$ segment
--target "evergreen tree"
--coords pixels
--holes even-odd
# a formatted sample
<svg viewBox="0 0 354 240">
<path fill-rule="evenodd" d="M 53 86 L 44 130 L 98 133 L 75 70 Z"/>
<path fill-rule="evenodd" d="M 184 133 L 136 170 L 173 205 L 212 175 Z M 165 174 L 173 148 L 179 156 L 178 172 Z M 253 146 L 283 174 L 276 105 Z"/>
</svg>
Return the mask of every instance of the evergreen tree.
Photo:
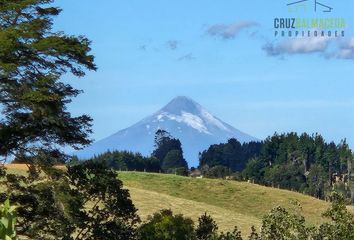
<svg viewBox="0 0 354 240">
<path fill-rule="evenodd" d="M 313 164 L 315 165 L 312 165 L 309 173 L 307 177 L 307 181 L 309 188 L 308 190 L 310 195 L 322 199 L 324 198 L 326 180 L 328 178 L 322 166 L 317 164 Z"/>
<path fill-rule="evenodd" d="M 207 215 L 207 213 L 204 214 L 198 218 L 198 225 L 195 231 L 196 233 L 196 238 L 199 240 L 208 240 L 217 233 L 218 227 L 216 223 L 212 218 L 211 216 Z"/>
<path fill-rule="evenodd" d="M 53 0 L 14 1 L 10 0 L 2 0 L 0 7 L 0 103 L 3 115 L 0 121 L 0 155 L 5 158 L 10 155 L 15 156 L 21 162 L 46 164 L 56 162 L 64 162 L 65 156 L 59 148 L 68 145 L 78 150 L 82 145 L 90 143 L 88 137 L 91 131 L 91 118 L 86 115 L 74 117 L 67 111 L 66 105 L 71 102 L 72 98 L 77 96 L 80 92 L 69 85 L 60 81 L 61 76 L 69 72 L 78 77 L 85 76 L 84 69 L 95 70 L 94 58 L 90 53 L 90 41 L 86 38 L 66 35 L 61 32 L 52 31 L 53 18 L 62 11 L 56 7 L 48 6 Z"/>
<path fill-rule="evenodd" d="M 334 185 L 333 184 L 333 176 L 334 174 L 339 172 L 339 165 L 340 167 L 339 160 L 339 155 L 338 153 L 336 144 L 333 142 L 330 143 L 330 144 L 326 146 L 324 154 L 324 159 L 326 166 L 328 170 L 328 181 L 330 186 Z M 336 171 L 337 169 L 338 171 L 338 172 Z"/>
<path fill-rule="evenodd" d="M 163 160 L 162 165 L 162 170 L 166 172 L 173 173 L 174 173 L 175 170 L 179 168 L 188 169 L 188 166 L 186 161 L 183 157 L 182 152 L 181 150 L 173 150 L 169 151 Z"/>
<path fill-rule="evenodd" d="M 180 170 L 177 172 L 185 172 L 188 168 L 187 162 L 183 157 L 183 152 L 180 140 L 173 138 L 167 131 L 163 130 L 158 130 L 155 135 L 155 149 L 151 156 L 156 158 L 160 161 L 161 169 L 166 172 L 175 173 L 177 168 Z"/>
<path fill-rule="evenodd" d="M 156 133 L 155 136 L 155 148 L 152 154 L 153 157 L 155 157 L 160 160 L 161 163 L 169 152 L 172 150 L 180 150 L 183 152 L 181 147 L 181 143 L 178 139 L 174 139 L 167 131 L 159 129 Z"/>
<path fill-rule="evenodd" d="M 230 138 L 227 143 L 216 144 L 212 145 L 206 150 L 201 153 L 199 157 L 199 164 L 200 168 L 206 165 L 213 167 L 219 165 L 225 166 L 225 167 L 229 168 L 234 171 L 241 171 L 245 168 L 246 164 L 249 159 L 259 155 L 261 149 L 262 143 L 260 142 L 253 142 L 245 143 L 241 144 L 236 138 Z"/>
</svg>

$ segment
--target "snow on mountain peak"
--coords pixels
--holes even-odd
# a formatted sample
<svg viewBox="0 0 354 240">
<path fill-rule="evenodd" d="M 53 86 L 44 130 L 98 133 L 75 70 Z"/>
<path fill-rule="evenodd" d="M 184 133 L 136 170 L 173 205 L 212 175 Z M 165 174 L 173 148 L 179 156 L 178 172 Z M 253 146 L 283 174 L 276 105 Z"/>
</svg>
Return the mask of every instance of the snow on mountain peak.
<svg viewBox="0 0 354 240">
<path fill-rule="evenodd" d="M 203 109 L 202 112 L 203 117 L 208 120 L 211 124 L 213 124 L 219 128 L 226 131 L 229 131 L 229 129 L 219 120 L 207 111 Z"/>
<path fill-rule="evenodd" d="M 195 129 L 201 133 L 210 134 L 210 133 L 204 123 L 203 119 L 196 115 L 182 110 L 180 115 L 173 114 L 166 112 L 161 112 L 157 115 L 156 119 L 160 122 L 164 122 L 166 120 L 172 120 L 177 122 L 186 124 L 186 125 Z"/>
<path fill-rule="evenodd" d="M 184 123 L 202 133 L 211 134 L 209 130 L 208 131 L 208 127 L 212 126 L 221 130 L 230 131 L 227 126 L 226 126 L 219 120 L 210 113 L 199 104 L 190 98 L 183 96 L 178 96 L 171 101 L 157 113 L 157 120 L 161 122 L 165 121 L 166 119 L 173 120 Z"/>
</svg>

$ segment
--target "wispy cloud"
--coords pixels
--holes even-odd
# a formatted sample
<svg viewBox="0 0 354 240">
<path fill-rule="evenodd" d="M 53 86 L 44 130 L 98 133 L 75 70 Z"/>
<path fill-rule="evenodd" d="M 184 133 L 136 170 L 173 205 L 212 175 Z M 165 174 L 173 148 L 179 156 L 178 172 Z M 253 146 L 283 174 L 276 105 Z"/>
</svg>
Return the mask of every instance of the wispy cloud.
<svg viewBox="0 0 354 240">
<path fill-rule="evenodd" d="M 188 61 L 196 59 L 195 58 L 192 53 L 188 53 L 188 54 L 182 56 L 177 59 L 179 61 Z"/>
<path fill-rule="evenodd" d="M 345 41 L 340 44 L 339 45 L 337 52 L 334 55 L 334 57 L 341 59 L 354 59 L 354 37 L 353 37 Z"/>
<path fill-rule="evenodd" d="M 172 50 L 176 50 L 179 46 L 179 42 L 175 40 L 168 40 L 166 44 L 169 49 Z"/>
<path fill-rule="evenodd" d="M 216 24 L 209 27 L 206 32 L 209 36 L 219 37 L 226 40 L 233 39 L 237 36 L 239 32 L 245 29 L 258 25 L 256 22 L 252 21 L 240 21 L 229 24 Z"/>
<path fill-rule="evenodd" d="M 350 60 L 354 60 L 354 37 L 344 40 L 338 38 L 330 37 L 297 37 L 283 40 L 278 42 L 265 44 L 262 49 L 266 52 L 268 56 L 277 56 L 281 57 L 293 55 L 308 54 L 319 53 L 323 57 L 328 58 L 345 59 Z"/>
<path fill-rule="evenodd" d="M 268 43 L 263 46 L 263 50 L 267 53 L 268 56 L 276 56 L 293 55 L 298 54 L 321 53 L 325 53 L 329 46 L 333 38 L 325 37 L 298 37 L 284 40 L 276 43 Z"/>
</svg>

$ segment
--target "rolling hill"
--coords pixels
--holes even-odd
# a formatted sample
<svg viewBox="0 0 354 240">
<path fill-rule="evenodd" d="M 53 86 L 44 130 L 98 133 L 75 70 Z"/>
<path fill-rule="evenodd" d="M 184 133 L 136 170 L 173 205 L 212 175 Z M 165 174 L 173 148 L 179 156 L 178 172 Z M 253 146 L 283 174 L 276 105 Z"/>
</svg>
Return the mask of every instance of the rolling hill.
<svg viewBox="0 0 354 240">
<path fill-rule="evenodd" d="M 251 226 L 260 227 L 262 217 L 270 211 L 275 206 L 280 205 L 285 207 L 290 210 L 299 211 L 306 219 L 309 224 L 317 224 L 326 220 L 320 216 L 328 207 L 330 203 L 305 195 L 290 191 L 266 187 L 250 183 L 212 179 L 197 179 L 172 175 L 131 172 L 119 172 L 119 177 L 123 182 L 125 187 L 129 189 L 134 203 L 139 210 L 139 214 L 144 220 L 149 215 L 163 208 L 171 209 L 176 213 L 180 213 L 191 218 L 196 221 L 200 215 L 206 212 L 213 216 L 222 231 L 233 230 L 233 226 L 238 226 L 242 230 L 243 234 L 248 234 Z M 297 200 L 301 205 L 301 211 L 293 204 Z M 354 213 L 354 206 L 348 206 L 349 210 Z"/>
<path fill-rule="evenodd" d="M 320 215 L 329 207 L 329 203 L 312 197 L 295 192 L 262 186 L 246 182 L 241 182 L 217 179 L 199 179 L 165 174 L 134 172 L 118 172 L 118 178 L 122 180 L 125 188 L 129 189 L 130 194 L 134 204 L 138 209 L 138 213 L 142 220 L 146 220 L 148 216 L 162 209 L 172 209 L 175 213 L 179 213 L 191 218 L 196 222 L 199 216 L 206 212 L 211 215 L 218 224 L 220 231 L 231 231 L 236 225 L 246 237 L 252 225 L 260 227 L 262 217 L 266 214 L 274 207 L 280 205 L 291 211 L 299 211 L 306 219 L 308 224 L 315 225 L 327 220 Z M 26 174 L 27 167 L 23 164 L 10 164 L 6 166 L 9 173 Z M 294 205 L 295 200 L 301 204 L 301 210 Z M 348 206 L 349 211 L 354 214 L 354 206 Z"/>
</svg>

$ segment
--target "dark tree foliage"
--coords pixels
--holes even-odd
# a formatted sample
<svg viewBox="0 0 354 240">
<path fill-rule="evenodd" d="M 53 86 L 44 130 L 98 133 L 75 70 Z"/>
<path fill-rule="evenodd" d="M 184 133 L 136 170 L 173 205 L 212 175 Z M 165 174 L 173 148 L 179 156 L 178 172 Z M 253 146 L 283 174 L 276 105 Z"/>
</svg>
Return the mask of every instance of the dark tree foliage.
<svg viewBox="0 0 354 240">
<path fill-rule="evenodd" d="M 311 135 L 304 133 L 300 135 L 294 132 L 286 134 L 275 134 L 267 139 L 263 142 L 253 142 L 241 144 L 235 139 L 231 139 L 226 143 L 211 145 L 208 150 L 202 152 L 199 159 L 200 163 L 199 167 L 205 177 L 217 177 L 224 178 L 226 174 L 239 180 L 245 179 L 270 186 L 283 188 L 306 193 L 318 198 L 324 199 L 333 188 L 341 192 L 350 202 L 354 203 L 354 155 L 345 140 L 341 141 L 337 146 L 334 142 L 327 143 L 320 134 Z"/>
<path fill-rule="evenodd" d="M 67 171 L 58 170 L 52 177 L 56 176 L 56 180 L 28 184 L 26 178 L 8 174 L 6 176 L 8 185 L 11 189 L 11 193 L 1 195 L 1 201 L 9 197 L 11 201 L 17 204 L 18 219 L 17 232 L 19 236 L 45 240 L 54 239 L 76 240 L 113 239 L 121 240 L 126 239 L 135 239 L 135 225 L 139 222 L 139 218 L 136 214 L 136 210 L 129 196 L 128 190 L 124 189 L 121 181 L 117 179 L 117 173 L 101 163 L 89 161 L 85 163 L 69 167 Z"/>
<path fill-rule="evenodd" d="M 101 161 L 106 162 L 108 166 L 112 168 L 117 170 L 128 171 L 136 171 L 159 172 L 161 169 L 160 162 L 157 158 L 153 157 L 145 157 L 138 153 L 134 153 L 126 151 L 108 151 L 108 152 L 101 154 L 90 159 L 90 160 L 99 162 Z"/>
<path fill-rule="evenodd" d="M 349 201 L 353 202 L 354 188 L 351 183 L 354 157 L 345 140 L 337 145 L 334 142 L 326 143 L 320 134 L 316 134 L 311 136 L 305 133 L 299 136 L 295 133 L 287 134 L 276 134 L 266 139 L 262 145 L 259 157 L 250 160 L 243 171 L 243 176 L 248 179 L 252 179 L 259 183 L 298 191 L 309 194 L 318 198 L 325 198 L 327 193 L 331 192 L 332 186 L 337 187 L 342 184 L 349 186 L 343 189 L 343 194 L 347 196 Z"/>
<path fill-rule="evenodd" d="M 154 150 L 152 154 L 152 156 L 156 157 L 161 162 L 162 162 L 164 158 L 171 149 L 167 149 L 167 147 L 163 147 L 163 146 L 172 145 L 170 142 L 171 138 L 171 136 L 167 131 L 160 129 L 156 131 L 154 139 Z"/>
<path fill-rule="evenodd" d="M 325 191 L 327 180 L 327 175 L 324 169 L 321 165 L 317 164 L 313 164 L 311 167 L 309 172 L 307 176 L 308 192 L 311 195 L 317 198 L 323 199 L 325 196 Z"/>
<path fill-rule="evenodd" d="M 162 170 L 166 172 L 174 172 L 178 168 L 182 168 L 189 169 L 186 161 L 183 157 L 183 152 L 180 140 L 172 137 L 167 131 L 163 130 L 158 130 L 155 135 L 155 149 L 152 154 L 153 157 L 157 158 L 160 162 Z"/>
<path fill-rule="evenodd" d="M 294 164 L 290 164 L 288 165 L 274 165 L 271 167 L 265 169 L 264 177 L 264 181 L 270 185 L 293 190 L 303 191 L 306 187 L 306 178 L 304 174 L 303 166 L 302 165 Z"/>
<path fill-rule="evenodd" d="M 251 180 L 261 183 L 263 181 L 265 168 L 265 163 L 261 159 L 256 157 L 257 158 L 253 158 L 248 161 L 245 168 L 242 173 L 245 178 Z"/>
<path fill-rule="evenodd" d="M 203 215 L 198 218 L 198 225 L 195 231 L 196 233 L 196 238 L 199 240 L 209 240 L 211 237 L 217 233 L 218 227 L 216 223 L 210 215 L 207 215 L 207 213 L 204 213 Z"/>
<path fill-rule="evenodd" d="M 241 233 L 241 230 L 240 232 L 236 226 L 232 232 L 228 232 L 224 233 L 222 232 L 219 236 L 215 237 L 214 238 L 214 239 L 221 240 L 243 240 Z"/>
<path fill-rule="evenodd" d="M 168 172 L 172 173 L 178 169 L 185 169 L 187 172 L 188 166 L 186 160 L 184 159 L 182 154 L 183 154 L 181 150 L 172 150 L 168 152 L 163 161 L 161 167 L 164 172 Z"/>
<path fill-rule="evenodd" d="M 61 9 L 47 5 L 53 0 L 20 0 L 16 1 L 10 0 L 2 0 L 0 6 L 0 103 L 3 115 L 0 120 L 0 155 L 6 158 L 10 155 L 15 156 L 19 161 L 32 163 L 38 161 L 46 163 L 60 162 L 64 161 L 63 154 L 58 147 L 68 145 L 77 149 L 89 143 L 88 135 L 91 131 L 91 118 L 86 115 L 74 117 L 67 111 L 66 105 L 71 102 L 71 98 L 76 97 L 80 92 L 71 86 L 60 81 L 60 77 L 66 73 L 70 73 L 74 76 L 81 77 L 85 75 L 84 69 L 95 70 L 94 58 L 90 53 L 90 41 L 85 37 L 68 36 L 61 32 L 52 32 L 52 19 L 60 13 Z"/>
<path fill-rule="evenodd" d="M 70 209 L 69 213 L 73 213 L 73 222 L 75 225 L 77 234 L 75 239 L 89 240 L 98 239 L 127 240 L 135 238 L 135 225 L 139 222 L 139 218 L 136 214 L 136 210 L 131 200 L 127 189 L 123 189 L 123 185 L 121 181 L 117 179 L 117 173 L 113 170 L 109 170 L 105 164 L 91 161 L 87 161 L 82 164 L 73 166 L 68 168 L 68 183 L 71 190 L 71 195 L 76 197 L 75 205 L 70 202 Z"/>
<path fill-rule="evenodd" d="M 259 154 L 261 149 L 262 144 L 259 142 L 251 142 L 242 144 L 238 141 L 233 138 L 229 139 L 227 143 L 215 144 L 210 146 L 208 150 L 203 151 L 200 155 L 199 163 L 199 167 L 201 168 L 206 165 L 213 167 L 218 165 L 222 165 L 229 168 L 233 171 L 242 171 L 245 167 L 246 164 L 249 159 Z"/>
<path fill-rule="evenodd" d="M 166 156 L 169 151 L 174 150 L 182 150 L 180 141 L 178 139 L 174 139 L 167 131 L 159 129 L 155 134 L 155 148 L 152 154 L 152 156 L 156 157 L 158 159 L 162 162 Z"/>
<path fill-rule="evenodd" d="M 210 168 L 208 167 L 202 168 L 202 172 L 205 177 L 214 178 L 226 178 L 226 177 L 231 175 L 231 173 L 230 169 L 226 167 L 221 165 L 218 165 Z"/>
<path fill-rule="evenodd" d="M 186 218 L 181 215 L 173 215 L 172 210 L 161 210 L 159 213 L 155 213 L 149 220 L 149 221 L 145 223 L 140 227 L 139 232 L 139 239 L 144 240 L 173 240 L 171 239 L 180 240 L 189 240 L 194 239 L 194 223 L 190 218 Z"/>
</svg>

